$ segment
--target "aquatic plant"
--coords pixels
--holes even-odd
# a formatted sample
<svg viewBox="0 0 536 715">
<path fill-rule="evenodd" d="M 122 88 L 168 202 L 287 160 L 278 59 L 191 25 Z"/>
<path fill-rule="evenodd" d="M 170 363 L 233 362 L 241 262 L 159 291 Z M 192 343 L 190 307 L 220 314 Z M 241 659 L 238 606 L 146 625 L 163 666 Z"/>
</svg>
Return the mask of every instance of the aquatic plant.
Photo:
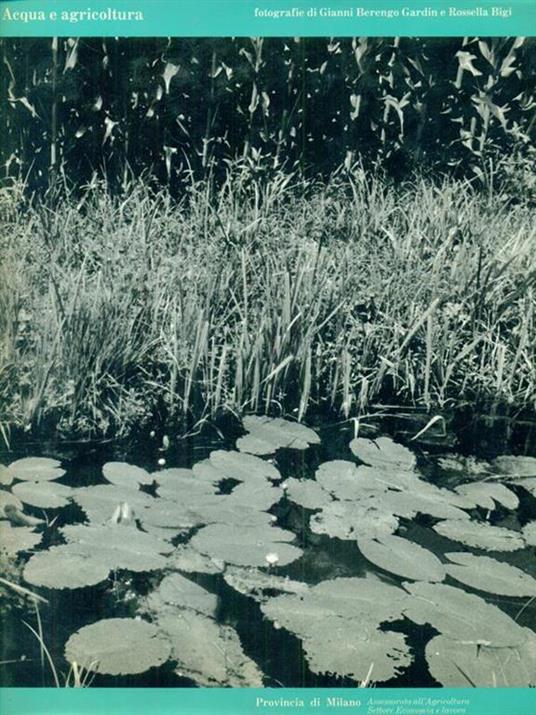
<svg viewBox="0 0 536 715">
<path fill-rule="evenodd" d="M 501 403 L 529 408 L 534 402 L 534 312 L 530 308 L 536 268 L 533 255 L 534 229 L 530 209 L 524 205 L 510 206 L 498 195 L 491 203 L 466 183 L 448 180 L 439 186 L 421 179 L 395 188 L 376 174 L 368 176 L 359 169 L 342 169 L 324 184 L 277 170 L 270 178 L 252 177 L 238 161 L 222 184 L 191 181 L 183 200 L 176 203 L 167 192 L 133 181 L 115 199 L 98 180 L 79 193 L 27 206 L 16 186 L 4 193 L 11 208 L 1 216 L 2 255 L 11 277 L 0 283 L 0 302 L 5 303 L 3 368 L 0 372 L 0 422 L 14 426 L 55 427 L 68 434 L 123 436 L 158 415 L 172 424 L 211 419 L 226 411 L 235 414 L 295 414 L 300 421 L 318 407 L 351 416 L 363 414 L 371 404 L 402 404 L 440 411 L 453 405 Z"/>
<path fill-rule="evenodd" d="M 237 440 L 237 448 L 241 451 L 261 455 L 273 454 L 278 448 L 306 449 L 310 444 L 318 444 L 320 440 L 317 434 L 311 429 L 301 424 L 279 418 L 271 419 L 266 416 L 248 416 L 243 419 L 243 425 L 248 434 Z"/>
<path fill-rule="evenodd" d="M 170 652 L 170 645 L 154 625 L 141 620 L 113 618 L 103 620 L 82 628 L 71 636 L 65 646 L 65 655 L 67 662 L 76 663 L 91 671 L 113 675 L 142 673 L 149 668 L 160 665 L 168 659 Z"/>
<path fill-rule="evenodd" d="M 514 647 L 505 647 L 499 648 L 460 642 L 441 635 L 435 637 L 426 645 L 425 654 L 428 667 L 433 677 L 445 687 L 534 687 L 536 670 L 536 635 L 526 628 L 526 640 Z"/>
<path fill-rule="evenodd" d="M 149 574 L 144 595 L 133 589 L 129 605 L 141 620 L 108 618 L 85 627 L 68 639 L 65 653 L 72 666 L 70 678 L 92 678 L 88 673 L 136 674 L 169 661 L 177 674 L 204 686 L 259 687 L 269 682 L 258 657 L 251 654 L 222 606 L 230 588 L 264 614 L 267 627 L 285 630 L 300 641 L 310 673 L 375 683 L 394 680 L 414 661 L 414 629 L 430 625 L 439 635 L 428 641 L 424 653 L 432 678 L 445 685 L 490 684 L 530 684 L 535 633 L 525 627 L 536 592 L 536 579 L 522 560 L 534 544 L 534 522 L 525 522 L 525 481 L 534 479 L 530 460 L 472 464 L 463 459 L 427 457 L 439 465 L 434 484 L 425 476 L 414 451 L 386 436 L 378 439 L 353 438 L 350 448 L 357 460 L 334 459 L 319 463 L 314 473 L 285 478 L 285 457 L 295 438 L 293 434 L 271 461 L 237 450 L 215 450 L 191 468 L 167 468 L 152 472 L 124 462 L 107 462 L 102 469 L 115 483 L 73 487 L 54 480 L 8 480 L 0 489 L 6 517 L 13 511 L 36 522 L 35 529 L 0 520 L 5 556 L 24 560 L 22 579 L 42 589 L 87 589 L 117 577 L 130 580 L 129 572 Z M 61 526 L 47 548 L 39 549 L 40 533 L 51 521 L 23 514 L 17 493 L 31 504 L 60 512 L 73 501 L 81 507 L 87 521 Z M 132 628 L 128 648 L 140 647 L 149 638 L 147 658 L 134 665 L 122 642 L 107 650 L 104 635 L 108 625 L 118 636 Z M 333 564 L 338 539 L 355 544 L 345 558 L 353 563 Z M 512 618 L 510 605 L 489 598 L 528 599 Z M 303 457 L 316 464 L 317 449 L 308 451 L 305 432 L 301 432 Z M 456 551 L 443 545 L 447 539 L 466 544 L 468 549 Z M 511 663 L 523 658 L 525 664 L 515 676 Z M 472 553 L 474 549 L 501 552 L 500 557 Z M 283 423 L 276 418 L 273 434 L 279 435 Z M 261 425 L 269 432 L 270 418 L 264 418 Z M 46 474 L 58 466 L 44 464 Z M 323 549 L 328 560 L 321 568 Z M 522 555 L 515 562 L 509 553 Z"/>
</svg>

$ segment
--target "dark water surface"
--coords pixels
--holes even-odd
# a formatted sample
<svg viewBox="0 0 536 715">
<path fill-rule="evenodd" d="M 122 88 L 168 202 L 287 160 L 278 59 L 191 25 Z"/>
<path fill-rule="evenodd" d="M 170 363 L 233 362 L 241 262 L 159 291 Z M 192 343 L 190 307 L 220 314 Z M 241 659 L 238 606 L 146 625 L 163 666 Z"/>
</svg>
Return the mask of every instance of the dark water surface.
<svg viewBox="0 0 536 715">
<path fill-rule="evenodd" d="M 170 435 L 170 447 L 163 451 L 161 437 L 144 436 L 129 444 L 97 443 L 55 443 L 21 441 L 0 453 L 0 462 L 5 464 L 25 456 L 47 456 L 61 460 L 68 473 L 59 481 L 73 487 L 108 483 L 102 476 L 102 465 L 109 461 L 125 461 L 153 472 L 159 469 L 158 460 L 165 458 L 167 467 L 189 467 L 207 457 L 214 449 L 232 449 L 239 430 L 231 425 L 224 438 L 221 431 L 210 428 L 195 436 L 177 440 Z M 257 602 L 229 587 L 220 575 L 190 574 L 185 575 L 219 596 L 218 621 L 233 626 L 239 635 L 245 653 L 256 662 L 265 676 L 266 686 L 352 686 L 356 683 L 348 679 L 314 674 L 309 669 L 298 638 L 264 618 Z M 137 598 L 150 592 L 161 579 L 161 574 L 136 574 L 117 571 L 113 577 L 95 587 L 72 590 L 36 590 L 50 602 L 39 609 L 44 641 L 62 682 L 69 669 L 63 655 L 65 641 L 80 628 L 104 618 L 136 616 Z M 271 509 L 280 527 L 293 530 L 304 553 L 300 559 L 277 570 L 278 574 L 311 584 L 341 576 L 348 577 L 375 573 L 388 582 L 399 585 L 406 580 L 377 568 L 361 555 L 355 543 L 313 534 L 308 527 L 309 512 L 285 499 Z M 25 611 L 19 603 L 10 607 L 2 607 L 2 623 L 0 681 L 1 686 L 40 686 L 53 684 L 49 665 L 42 665 L 39 644 L 23 620 L 37 630 L 38 622 L 33 609 Z M 526 429 L 509 429 L 510 445 L 505 445 L 503 439 L 490 439 L 490 431 L 478 423 L 472 431 L 465 430 L 462 439 L 431 430 L 424 442 L 414 445 L 420 471 L 436 486 L 452 487 L 452 474 L 442 471 L 434 458 L 436 454 L 451 454 L 453 449 L 474 453 L 481 457 L 493 457 L 504 448 L 527 452 Z M 335 459 L 356 461 L 349 448 L 354 428 L 353 422 L 315 425 L 322 442 L 305 450 L 278 450 L 274 462 L 283 477 L 311 478 L 320 463 Z M 419 627 L 406 620 L 389 624 L 389 630 L 406 633 L 414 658 L 413 663 L 398 677 L 381 685 L 386 686 L 434 687 L 439 685 L 429 673 L 424 656 L 424 646 L 436 632 L 431 626 Z M 190 687 L 194 682 L 176 675 L 172 661 L 137 676 L 94 676 L 93 686 Z M 412 520 L 400 519 L 399 534 L 439 555 L 446 552 L 468 550 L 462 545 L 444 538 L 428 527 L 437 521 L 424 515 Z M 520 488 L 512 487 L 522 501 L 517 514 L 500 508 L 490 516 L 490 524 L 516 529 L 536 517 L 536 500 Z M 494 603 L 524 626 L 536 627 L 536 603 L 527 603 L 528 599 L 510 598 L 481 594 L 488 603 Z M 47 528 L 40 549 L 62 541 L 57 528 L 65 524 L 84 521 L 84 514 L 78 506 L 72 505 L 59 510 L 48 510 L 49 516 L 57 514 L 58 518 L 52 528 Z M 536 576 L 534 549 L 525 549 L 511 553 L 491 555 Z M 404 432 L 396 418 L 382 421 L 381 428 L 404 442 Z M 24 512 L 42 517 L 42 510 L 26 507 Z M 370 423 L 369 434 L 376 434 L 379 425 Z M 447 577 L 446 584 L 461 586 Z M 475 434 L 484 435 L 476 442 Z"/>
</svg>

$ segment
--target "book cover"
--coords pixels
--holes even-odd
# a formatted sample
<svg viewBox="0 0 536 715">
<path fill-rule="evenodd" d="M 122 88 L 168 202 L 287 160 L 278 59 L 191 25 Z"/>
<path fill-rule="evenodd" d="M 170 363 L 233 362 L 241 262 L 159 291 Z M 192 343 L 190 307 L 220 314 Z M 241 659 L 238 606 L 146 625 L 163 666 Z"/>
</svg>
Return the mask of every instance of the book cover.
<svg viewBox="0 0 536 715">
<path fill-rule="evenodd" d="M 0 0 L 0 144 L 0 710 L 7 715 L 268 714 L 353 713 L 380 715 L 529 715 L 536 708 L 536 224 L 536 39 L 536 10 L 531 2 L 321 0 Z"/>
</svg>

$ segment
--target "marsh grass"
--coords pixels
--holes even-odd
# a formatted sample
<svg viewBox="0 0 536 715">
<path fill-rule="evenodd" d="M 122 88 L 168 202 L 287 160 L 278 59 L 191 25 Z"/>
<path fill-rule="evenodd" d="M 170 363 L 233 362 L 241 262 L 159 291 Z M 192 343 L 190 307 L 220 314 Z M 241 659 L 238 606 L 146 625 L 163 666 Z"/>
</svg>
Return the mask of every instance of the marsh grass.
<svg viewBox="0 0 536 715">
<path fill-rule="evenodd" d="M 181 199 L 134 179 L 116 196 L 97 180 L 76 194 L 63 187 L 44 199 L 28 201 L 19 185 L 1 190 L 0 369 L 0 425 L 34 427 L 52 424 L 72 433 L 120 436 L 153 419 L 195 421 L 212 417 L 222 410 L 263 412 L 294 411 L 300 420 L 311 409 L 330 407 L 349 417 L 363 413 L 371 402 L 388 401 L 432 409 L 477 402 L 533 406 L 536 396 L 534 289 L 536 276 L 535 227 L 529 205 L 511 203 L 495 191 L 476 191 L 467 183 L 446 179 L 441 185 L 420 179 L 395 188 L 377 174 L 366 174 L 359 168 L 336 172 L 329 182 L 317 182 L 280 171 L 267 178 L 256 177 L 244 164 L 236 164 L 218 187 L 209 180 L 188 183 Z"/>
</svg>

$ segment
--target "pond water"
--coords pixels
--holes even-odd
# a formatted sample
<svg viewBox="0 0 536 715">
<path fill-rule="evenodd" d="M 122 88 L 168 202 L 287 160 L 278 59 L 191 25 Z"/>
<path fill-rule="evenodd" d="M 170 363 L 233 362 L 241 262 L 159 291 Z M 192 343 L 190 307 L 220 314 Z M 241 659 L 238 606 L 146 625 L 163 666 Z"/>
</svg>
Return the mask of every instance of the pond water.
<svg viewBox="0 0 536 715">
<path fill-rule="evenodd" d="M 524 686 L 536 683 L 536 458 L 469 456 L 454 452 L 451 438 L 435 439 L 431 428 L 422 442 L 379 434 L 377 427 L 358 432 L 353 421 L 303 428 L 290 421 L 246 418 L 243 426 L 208 430 L 186 439 L 149 435 L 131 445 L 22 442 L 0 455 L 2 509 L 7 504 L 1 562 L 4 578 L 47 600 L 37 605 L 8 585 L 2 586 L 2 649 L 1 686 L 53 685 L 52 672 L 33 629 L 41 635 L 62 685 L 73 661 L 89 670 L 92 686 L 190 687 L 199 685 L 292 687 L 351 686 L 364 680 L 384 686 L 417 687 L 488 685 Z M 45 523 L 21 523 L 27 516 Z"/>
</svg>

